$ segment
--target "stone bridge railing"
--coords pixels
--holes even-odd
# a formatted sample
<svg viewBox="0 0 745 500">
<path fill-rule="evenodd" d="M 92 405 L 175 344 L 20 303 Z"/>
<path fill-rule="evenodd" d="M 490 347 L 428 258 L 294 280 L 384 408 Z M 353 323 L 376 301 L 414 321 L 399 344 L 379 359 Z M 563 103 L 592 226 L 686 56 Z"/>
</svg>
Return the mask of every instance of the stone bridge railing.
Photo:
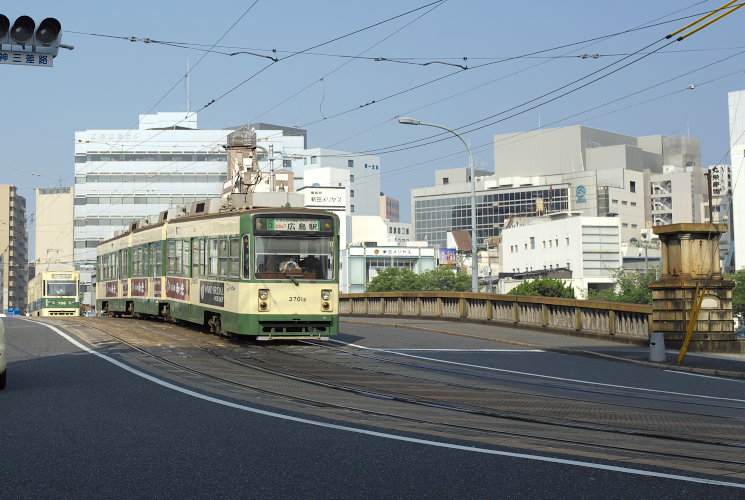
<svg viewBox="0 0 745 500">
<path fill-rule="evenodd" d="M 462 292 L 386 292 L 346 294 L 340 296 L 339 310 L 341 315 L 358 316 L 370 316 L 436 318 L 537 328 L 599 336 L 606 336 L 633 342 L 643 343 L 647 341 L 652 330 L 652 306 L 643 305 L 532 296 L 502 295 Z"/>
</svg>

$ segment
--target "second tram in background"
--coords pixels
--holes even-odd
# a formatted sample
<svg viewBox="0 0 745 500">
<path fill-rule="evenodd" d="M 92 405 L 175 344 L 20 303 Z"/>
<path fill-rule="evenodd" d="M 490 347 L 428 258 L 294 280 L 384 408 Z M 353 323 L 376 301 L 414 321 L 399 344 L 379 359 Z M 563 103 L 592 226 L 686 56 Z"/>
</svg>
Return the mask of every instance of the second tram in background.
<svg viewBox="0 0 745 500">
<path fill-rule="evenodd" d="M 64 271 L 46 271 L 38 273 L 28 284 L 28 313 L 32 316 L 80 316 L 79 273 L 73 270 Z"/>
<path fill-rule="evenodd" d="M 264 208 L 209 212 L 209 202 L 193 204 L 191 212 L 174 218 L 163 212 L 157 220 L 135 222 L 128 231 L 102 243 L 98 246 L 96 301 L 98 311 L 114 315 L 150 316 L 204 325 L 215 333 L 256 337 L 260 340 L 302 338 L 324 338 L 338 333 L 339 219 L 334 213 L 302 208 Z"/>
</svg>

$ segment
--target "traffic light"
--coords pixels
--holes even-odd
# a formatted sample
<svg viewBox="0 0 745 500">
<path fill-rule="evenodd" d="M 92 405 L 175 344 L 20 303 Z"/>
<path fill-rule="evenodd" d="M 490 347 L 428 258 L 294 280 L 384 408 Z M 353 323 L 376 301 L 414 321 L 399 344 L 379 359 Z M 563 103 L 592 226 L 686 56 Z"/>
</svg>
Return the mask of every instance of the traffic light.
<svg viewBox="0 0 745 500">
<path fill-rule="evenodd" d="M 7 16 L 0 14 L 0 63 L 42 66 L 52 66 L 52 59 L 57 55 L 61 40 L 61 23 L 55 18 L 44 18 L 37 27 L 35 22 L 30 16 L 19 16 L 12 24 Z"/>
</svg>

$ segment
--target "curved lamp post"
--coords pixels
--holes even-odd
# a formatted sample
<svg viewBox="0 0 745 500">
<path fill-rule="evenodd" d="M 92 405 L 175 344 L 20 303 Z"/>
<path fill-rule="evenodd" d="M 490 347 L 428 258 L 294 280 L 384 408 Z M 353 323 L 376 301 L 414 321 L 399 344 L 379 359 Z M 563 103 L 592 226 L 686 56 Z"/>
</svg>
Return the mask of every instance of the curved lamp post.
<svg viewBox="0 0 745 500">
<path fill-rule="evenodd" d="M 477 231 L 476 205 L 475 186 L 475 176 L 473 156 L 470 148 L 462 136 L 453 130 L 437 124 L 425 123 L 415 119 L 406 117 L 400 117 L 398 121 L 402 124 L 411 125 L 419 125 L 435 127 L 448 131 L 457 137 L 464 144 L 469 156 L 469 165 L 471 180 L 471 222 L 472 228 L 471 232 L 472 254 L 472 292 L 476 293 L 479 292 L 478 275 Z"/>
</svg>

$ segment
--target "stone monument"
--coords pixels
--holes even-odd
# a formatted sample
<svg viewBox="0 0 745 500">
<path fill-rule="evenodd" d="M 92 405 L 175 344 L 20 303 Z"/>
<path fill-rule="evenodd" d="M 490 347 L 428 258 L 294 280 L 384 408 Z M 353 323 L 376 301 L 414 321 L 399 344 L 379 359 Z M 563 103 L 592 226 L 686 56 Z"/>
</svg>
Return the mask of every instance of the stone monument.
<svg viewBox="0 0 745 500">
<path fill-rule="evenodd" d="M 697 223 L 680 223 L 653 227 L 654 232 L 661 239 L 662 267 L 659 281 L 649 284 L 653 294 L 653 332 L 663 332 L 666 347 L 679 348 L 683 345 L 694 309 L 697 286 L 704 289 L 703 299 L 688 351 L 731 352 L 740 352 L 740 344 L 734 333 L 732 307 L 732 291 L 735 285 L 733 281 L 723 279 L 721 270 L 719 236 L 727 230 L 726 224 Z"/>
</svg>

